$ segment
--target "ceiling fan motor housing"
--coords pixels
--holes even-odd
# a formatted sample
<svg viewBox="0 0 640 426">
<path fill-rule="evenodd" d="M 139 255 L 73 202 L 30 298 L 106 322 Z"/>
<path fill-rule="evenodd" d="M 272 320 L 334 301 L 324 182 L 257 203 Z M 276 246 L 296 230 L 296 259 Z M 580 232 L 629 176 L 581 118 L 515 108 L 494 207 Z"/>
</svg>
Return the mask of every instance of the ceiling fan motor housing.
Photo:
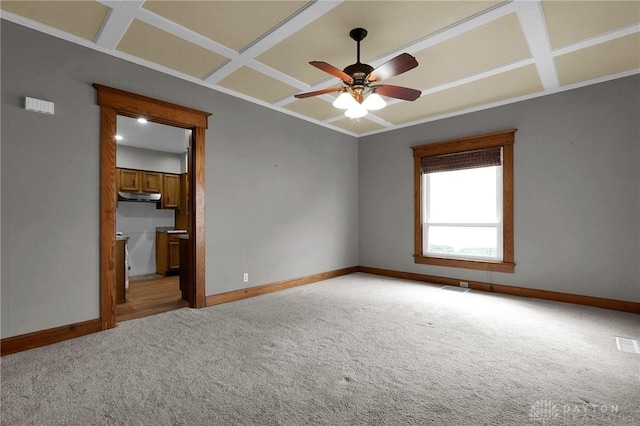
<svg viewBox="0 0 640 426">
<path fill-rule="evenodd" d="M 343 71 L 354 79 L 354 84 L 364 84 L 366 78 L 374 69 L 373 67 L 367 64 L 363 64 L 358 62 L 358 63 L 347 66 Z"/>
</svg>

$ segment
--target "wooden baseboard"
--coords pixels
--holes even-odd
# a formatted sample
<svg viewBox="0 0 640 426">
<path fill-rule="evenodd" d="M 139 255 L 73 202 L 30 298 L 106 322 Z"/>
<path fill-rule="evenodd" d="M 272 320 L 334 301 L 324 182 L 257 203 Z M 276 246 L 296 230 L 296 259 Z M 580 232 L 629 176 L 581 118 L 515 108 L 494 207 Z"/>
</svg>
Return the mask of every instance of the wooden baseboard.
<svg viewBox="0 0 640 426">
<path fill-rule="evenodd" d="M 359 267 L 355 266 L 353 267 L 345 268 L 321 273 L 284 281 L 247 288 L 228 292 L 209 296 L 206 297 L 206 307 L 243 299 L 282 290 L 293 287 L 312 283 L 332 278 L 357 272 L 359 271 Z"/>
<path fill-rule="evenodd" d="M 49 329 L 6 338 L 0 340 L 0 355 L 3 356 L 59 342 L 70 339 L 97 332 L 102 330 L 102 324 L 100 319 L 96 319 L 87 321 Z"/>
<path fill-rule="evenodd" d="M 640 303 L 620 300 L 602 298 L 558 292 L 488 283 L 463 279 L 459 279 L 405 272 L 369 267 L 360 266 L 359 271 L 365 273 L 390 277 L 443 285 L 458 286 L 461 280 L 467 282 L 470 289 L 541 299 L 597 307 L 607 309 L 640 314 Z"/>
<path fill-rule="evenodd" d="M 95 319 L 79 323 L 34 332 L 22 335 L 5 338 L 0 340 L 0 356 L 7 355 L 67 340 L 103 330 L 101 319 Z M 350 267 L 279 282 L 225 293 L 206 297 L 206 307 L 242 299 L 320 281 L 360 271 L 358 266 Z"/>
<path fill-rule="evenodd" d="M 213 295 L 206 297 L 206 307 L 256 296 L 358 272 L 441 285 L 459 286 L 461 279 L 420 274 L 363 266 L 356 266 L 341 269 L 244 289 Z M 467 280 L 461 280 L 468 282 L 469 288 L 477 290 L 577 304 L 633 313 L 640 314 L 640 303 L 549 291 L 496 284 Z M 89 334 L 103 330 L 101 319 L 95 319 L 87 321 L 6 338 L 0 340 L 0 356 L 7 355 L 55 343 Z"/>
</svg>

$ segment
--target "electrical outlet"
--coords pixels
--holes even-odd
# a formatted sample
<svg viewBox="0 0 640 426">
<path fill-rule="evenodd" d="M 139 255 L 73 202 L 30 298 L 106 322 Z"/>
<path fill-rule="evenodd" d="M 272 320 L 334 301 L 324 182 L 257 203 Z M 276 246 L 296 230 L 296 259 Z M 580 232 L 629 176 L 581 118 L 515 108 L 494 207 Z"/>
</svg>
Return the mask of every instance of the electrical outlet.
<svg viewBox="0 0 640 426">
<path fill-rule="evenodd" d="M 462 281 L 460 281 L 460 287 L 463 288 L 467 288 L 469 287 L 468 282 Z"/>
<path fill-rule="evenodd" d="M 249 274 L 248 273 L 244 273 L 243 276 L 243 282 L 248 282 L 249 278 Z"/>
</svg>

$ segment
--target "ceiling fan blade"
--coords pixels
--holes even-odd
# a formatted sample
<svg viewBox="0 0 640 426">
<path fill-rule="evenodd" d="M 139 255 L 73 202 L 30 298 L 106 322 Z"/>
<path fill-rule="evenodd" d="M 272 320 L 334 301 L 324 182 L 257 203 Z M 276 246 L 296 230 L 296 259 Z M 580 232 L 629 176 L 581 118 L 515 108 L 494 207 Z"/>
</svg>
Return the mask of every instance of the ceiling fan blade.
<svg viewBox="0 0 640 426">
<path fill-rule="evenodd" d="M 376 86 L 372 86 L 379 95 L 410 101 L 414 101 L 420 97 L 422 92 L 418 90 L 399 86 L 389 85 L 380 85 Z"/>
<path fill-rule="evenodd" d="M 353 83 L 353 78 L 341 70 L 325 62 L 319 61 L 310 61 L 309 64 L 323 71 L 341 79 L 342 80 L 348 83 Z"/>
<path fill-rule="evenodd" d="M 368 81 L 372 82 L 384 80 L 403 73 L 412 69 L 418 66 L 417 60 L 411 55 L 407 53 L 403 53 L 388 61 L 372 71 L 367 78 Z"/>
<path fill-rule="evenodd" d="M 316 91 L 303 93 L 295 94 L 294 97 L 300 99 L 330 93 L 337 92 L 343 89 L 341 88 L 343 87 L 331 87 L 333 88 L 329 88 Z"/>
</svg>

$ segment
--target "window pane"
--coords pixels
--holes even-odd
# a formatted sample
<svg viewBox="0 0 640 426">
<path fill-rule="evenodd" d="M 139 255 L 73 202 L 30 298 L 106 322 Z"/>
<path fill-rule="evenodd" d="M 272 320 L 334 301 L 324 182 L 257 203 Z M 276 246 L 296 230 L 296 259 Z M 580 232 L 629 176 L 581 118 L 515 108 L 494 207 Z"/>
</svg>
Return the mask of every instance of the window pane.
<svg viewBox="0 0 640 426">
<path fill-rule="evenodd" d="M 429 187 L 427 188 L 429 200 L 429 213 L 428 222 L 443 223 L 495 223 L 499 221 L 497 203 L 497 175 L 499 167 L 484 167 L 480 168 L 428 174 Z"/>
<path fill-rule="evenodd" d="M 446 255 L 470 257 L 477 256 L 497 258 L 498 254 L 498 229 L 495 227 L 464 227 L 442 226 L 428 226 L 427 235 L 428 246 L 427 246 L 428 254 L 442 254 Z"/>
</svg>

